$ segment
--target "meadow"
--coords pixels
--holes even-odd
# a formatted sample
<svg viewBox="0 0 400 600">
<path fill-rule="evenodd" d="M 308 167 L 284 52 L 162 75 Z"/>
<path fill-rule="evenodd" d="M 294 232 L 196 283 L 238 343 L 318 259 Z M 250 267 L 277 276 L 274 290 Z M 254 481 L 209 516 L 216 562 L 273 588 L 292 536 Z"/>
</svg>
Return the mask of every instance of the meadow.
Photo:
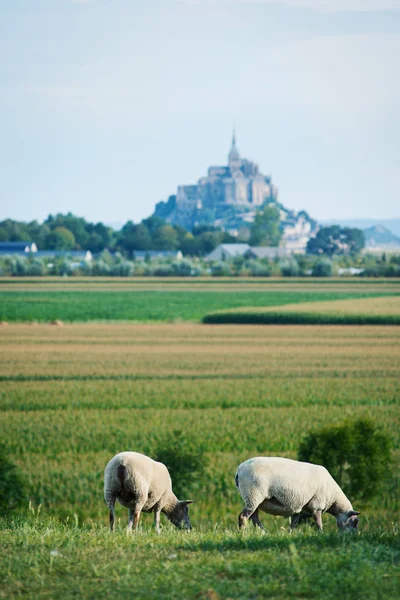
<svg viewBox="0 0 400 600">
<path fill-rule="evenodd" d="M 357 314 L 397 310 L 399 282 L 270 280 L 250 281 L 93 280 L 49 280 L 0 280 L 1 319 L 10 323 L 0 328 L 0 411 L 1 443 L 26 482 L 27 498 L 23 508 L 0 520 L 0 598 L 112 597 L 217 599 L 222 598 L 398 598 L 400 590 L 399 489 L 398 467 L 400 462 L 399 410 L 400 328 L 395 326 L 243 325 L 206 325 L 199 322 L 210 311 L 230 308 L 299 306 L 303 312 L 322 309 L 320 304 L 342 302 Z M 395 475 L 387 480 L 384 494 L 368 502 L 352 497 L 355 508 L 362 511 L 359 536 L 339 536 L 334 518 L 325 515 L 323 535 L 307 524 L 289 534 L 287 520 L 262 515 L 268 531 L 265 535 L 249 526 L 243 534 L 237 531 L 236 523 L 242 504 L 233 480 L 237 464 L 253 455 L 273 454 L 295 458 L 302 437 L 312 429 L 367 416 L 390 437 L 394 449 Z M 108 517 L 102 490 L 104 468 L 111 456 L 126 448 L 152 455 L 167 438 L 172 445 L 185 440 L 204 454 L 207 469 L 201 480 L 186 486 L 185 495 L 195 500 L 190 510 L 194 530 L 189 534 L 177 531 L 163 518 L 163 530 L 158 537 L 153 530 L 152 517 L 144 514 L 140 531 L 128 538 L 124 531 L 128 514 L 118 505 L 116 535 L 107 532 Z M 49 325 L 52 319 L 62 319 L 64 326 Z"/>
<path fill-rule="evenodd" d="M 236 466 L 251 455 L 273 454 L 295 458 L 301 438 L 311 429 L 367 415 L 392 438 L 397 466 L 400 460 L 399 411 L 399 328 L 387 326 L 215 326 L 192 323 L 100 323 L 55 325 L 14 323 L 0 329 L 0 401 L 2 442 L 26 481 L 31 507 L 0 521 L 0 545 L 2 553 L 0 597 L 108 597 L 117 591 L 122 597 L 175 598 L 278 598 L 301 597 L 397 598 L 399 592 L 398 565 L 400 557 L 398 477 L 388 480 L 385 495 L 371 502 L 352 501 L 362 513 L 361 534 L 356 537 L 338 535 L 334 518 L 325 515 L 323 535 L 306 525 L 289 534 L 286 520 L 263 515 L 268 534 L 249 529 L 240 534 L 235 527 L 242 504 L 233 482 Z M 196 502 L 191 506 L 192 533 L 177 532 L 163 519 L 163 532 L 158 536 L 153 532 L 151 516 L 143 515 L 141 531 L 129 539 L 125 534 L 126 510 L 117 506 L 117 533 L 112 537 L 107 530 L 107 514 L 102 495 L 103 470 L 110 457 L 123 449 L 134 449 L 152 455 L 167 433 L 172 441 L 183 437 L 204 450 L 208 461 L 205 477 L 184 492 Z"/>
</svg>

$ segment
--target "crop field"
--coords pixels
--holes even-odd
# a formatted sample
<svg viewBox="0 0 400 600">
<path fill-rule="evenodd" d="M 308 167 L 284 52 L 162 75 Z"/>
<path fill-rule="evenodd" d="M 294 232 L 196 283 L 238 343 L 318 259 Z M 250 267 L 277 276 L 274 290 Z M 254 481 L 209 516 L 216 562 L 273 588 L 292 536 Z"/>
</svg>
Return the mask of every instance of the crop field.
<svg viewBox="0 0 400 600">
<path fill-rule="evenodd" d="M 360 417 L 370 417 L 392 440 L 397 468 L 400 460 L 399 409 L 400 328 L 393 326 L 300 326 L 203 325 L 199 323 L 90 323 L 67 324 L 61 327 L 44 324 L 11 323 L 0 329 L 0 413 L 2 442 L 26 481 L 31 508 L 0 521 L 0 598 L 112 597 L 163 598 L 338 598 L 397 598 L 399 594 L 399 477 L 388 480 L 385 495 L 369 503 L 352 498 L 355 508 L 362 511 L 359 537 L 338 535 L 335 520 L 326 514 L 322 536 L 306 524 L 290 534 L 286 520 L 263 515 L 267 535 L 249 528 L 240 534 L 235 527 L 242 504 L 233 480 L 237 464 L 251 456 L 270 453 L 295 458 L 301 438 L 311 429 Z M 117 533 L 112 536 L 107 531 L 108 516 L 102 497 L 103 467 L 114 454 L 128 448 L 152 455 L 167 434 L 172 442 L 184 438 L 204 450 L 208 468 L 202 479 L 184 492 L 195 501 L 190 510 L 194 532 L 175 532 L 163 517 L 164 529 L 158 537 L 153 531 L 151 515 L 143 515 L 141 530 L 129 538 L 124 532 L 128 511 L 117 506 Z M 350 291 L 345 285 L 340 299 L 372 293 Z M 189 291 L 200 314 L 206 300 Z M 265 296 L 288 293 L 281 289 L 265 293 L 244 291 Z M 293 292 L 297 299 L 303 293 L 318 296 L 319 292 Z M 320 292 L 330 300 L 331 291 Z"/>
<path fill-rule="evenodd" d="M 387 295 L 382 297 L 362 298 L 356 298 L 341 300 L 301 302 L 296 304 L 286 304 L 282 306 L 259 308 L 249 307 L 220 311 L 205 316 L 202 322 L 218 324 L 227 323 L 250 324 L 363 324 L 400 325 L 400 297 Z"/>
<path fill-rule="evenodd" d="M 292 304 L 325 301 L 400 296 L 400 281 L 395 279 L 381 280 L 355 280 L 331 279 L 327 280 L 257 279 L 160 279 L 156 280 L 127 278 L 123 279 L 89 278 L 41 278 L 33 279 L 1 278 L 0 283 L 0 321 L 13 322 L 48 322 L 56 319 L 68 322 L 107 321 L 164 322 L 185 321 L 198 321 L 211 312 L 244 307 L 273 307 Z"/>
</svg>

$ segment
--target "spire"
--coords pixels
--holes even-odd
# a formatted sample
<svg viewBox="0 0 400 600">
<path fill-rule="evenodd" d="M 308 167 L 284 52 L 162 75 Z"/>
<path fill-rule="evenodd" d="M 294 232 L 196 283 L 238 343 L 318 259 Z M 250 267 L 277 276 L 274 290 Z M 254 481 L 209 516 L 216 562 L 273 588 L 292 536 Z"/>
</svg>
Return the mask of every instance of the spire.
<svg viewBox="0 0 400 600">
<path fill-rule="evenodd" d="M 241 162 L 240 155 L 236 146 L 236 135 L 235 126 L 233 126 L 232 141 L 232 143 L 228 158 L 228 163 L 231 170 L 235 170 L 240 167 Z"/>
</svg>

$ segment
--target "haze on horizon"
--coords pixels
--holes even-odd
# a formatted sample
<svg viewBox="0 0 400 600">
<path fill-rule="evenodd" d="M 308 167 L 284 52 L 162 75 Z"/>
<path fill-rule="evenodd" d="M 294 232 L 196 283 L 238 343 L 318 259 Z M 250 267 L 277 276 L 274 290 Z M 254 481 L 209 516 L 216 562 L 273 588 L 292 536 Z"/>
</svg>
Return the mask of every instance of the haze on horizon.
<svg viewBox="0 0 400 600">
<path fill-rule="evenodd" d="M 196 183 L 210 165 L 226 164 L 234 123 L 241 155 L 254 159 L 279 188 L 279 200 L 290 209 L 307 210 L 314 219 L 399 218 L 400 156 L 400 0 L 149 0 L 35 0 L 14 0 L 0 5 L 0 155 L 2 175 L 0 182 L 0 219 L 43 220 L 49 213 L 72 212 L 93 221 L 117 222 L 138 221 L 152 213 L 157 202 L 176 192 L 177 185 Z"/>
</svg>

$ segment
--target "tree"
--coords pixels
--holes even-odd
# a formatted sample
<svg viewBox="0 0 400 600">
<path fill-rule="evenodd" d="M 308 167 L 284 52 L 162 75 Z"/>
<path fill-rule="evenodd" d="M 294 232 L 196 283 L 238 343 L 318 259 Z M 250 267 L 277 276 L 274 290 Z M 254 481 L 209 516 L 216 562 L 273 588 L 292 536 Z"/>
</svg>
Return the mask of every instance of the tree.
<svg viewBox="0 0 400 600">
<path fill-rule="evenodd" d="M 100 222 L 94 225 L 92 224 L 87 224 L 87 231 L 90 235 L 87 241 L 86 248 L 94 252 L 98 252 L 113 246 L 115 237 L 115 232 L 109 227 Z"/>
<path fill-rule="evenodd" d="M 251 227 L 250 240 L 250 245 L 257 246 L 278 246 L 282 236 L 282 229 L 280 225 L 280 213 L 279 208 L 272 204 L 266 204 L 256 215 L 253 223 Z"/>
<path fill-rule="evenodd" d="M 74 235 L 75 243 L 80 249 L 86 249 L 89 236 L 89 234 L 87 230 L 88 224 L 85 219 L 81 217 L 77 217 L 71 213 L 64 215 L 60 213 L 53 217 L 51 213 L 43 224 L 48 226 L 50 230 L 54 230 L 60 227 L 67 229 Z"/>
<path fill-rule="evenodd" d="M 222 242 L 223 234 L 221 231 L 217 231 L 205 231 L 196 236 L 195 235 L 196 245 L 196 254 L 202 256 L 211 252 L 215 248 Z"/>
<path fill-rule="evenodd" d="M 136 250 L 148 250 L 152 248 L 152 240 L 149 232 L 147 228 L 143 223 L 136 225 L 131 221 L 128 221 L 121 230 L 119 234 L 119 239 L 117 245 L 120 249 L 131 254 Z"/>
<path fill-rule="evenodd" d="M 46 269 L 44 264 L 43 261 L 37 258 L 32 259 L 34 260 L 29 261 L 28 268 L 27 266 L 28 275 L 33 276 L 41 276 L 45 275 Z"/>
<path fill-rule="evenodd" d="M 37 246 L 40 251 L 46 248 L 45 243 L 47 235 L 50 233 L 50 228 L 45 224 L 40 224 L 36 221 L 33 221 L 27 224 L 28 232 L 28 238 L 26 239 L 33 241 Z"/>
<path fill-rule="evenodd" d="M 174 430 L 172 433 L 163 437 L 158 444 L 153 454 L 154 460 L 163 462 L 167 467 L 173 483 L 173 488 L 178 497 L 186 497 L 201 487 L 206 475 L 206 471 L 209 461 L 207 454 L 207 448 L 205 444 L 201 442 L 196 442 L 190 437 L 180 430 Z"/>
<path fill-rule="evenodd" d="M 48 249 L 53 250 L 70 250 L 75 247 L 76 241 L 74 235 L 71 231 L 64 227 L 57 227 L 47 235 L 45 242 Z"/>
<path fill-rule="evenodd" d="M 282 274 L 285 277 L 295 277 L 299 275 L 300 273 L 300 269 L 298 264 L 295 258 L 291 256 L 291 258 L 284 259 L 278 263 Z"/>
<path fill-rule="evenodd" d="M 142 221 L 142 225 L 144 225 L 147 229 L 152 237 L 155 235 L 158 230 L 166 224 L 165 220 L 159 217 L 152 216 L 148 218 L 143 220 Z"/>
<path fill-rule="evenodd" d="M 173 226 L 168 224 L 164 224 L 158 229 L 157 229 L 152 237 L 153 241 L 153 248 L 159 250 L 172 250 L 177 249 L 178 245 L 178 236 L 176 231 Z"/>
<path fill-rule="evenodd" d="M 359 253 L 365 245 L 365 240 L 363 232 L 356 228 L 342 228 L 338 225 L 334 225 L 329 227 L 321 227 L 314 238 L 310 239 L 307 245 L 307 253 L 312 254 L 324 254 L 330 257 L 334 255 L 354 255 Z"/>
<path fill-rule="evenodd" d="M 29 236 L 28 229 L 26 223 L 17 222 L 10 219 L 6 219 L 0 223 L 0 241 L 9 241 L 13 242 L 24 241 L 29 241 Z"/>
<path fill-rule="evenodd" d="M 86 246 L 86 249 L 90 250 L 91 252 L 96 253 L 102 251 L 105 247 L 105 245 L 102 238 L 98 233 L 94 232 L 89 236 Z"/>
<path fill-rule="evenodd" d="M 342 233 L 345 238 L 346 242 L 348 246 L 348 254 L 353 256 L 359 253 L 365 246 L 365 239 L 364 232 L 357 228 L 350 228 L 344 227 Z"/>
<path fill-rule="evenodd" d="M 182 252 L 185 255 L 189 255 L 193 256 L 197 254 L 197 250 L 196 239 L 193 235 L 192 233 L 186 232 L 186 234 L 180 239 L 179 248 Z"/>
<path fill-rule="evenodd" d="M 330 277 L 332 274 L 332 263 L 330 259 L 326 258 L 321 258 L 316 261 L 312 270 L 312 275 L 315 277 Z"/>
<path fill-rule="evenodd" d="M 347 495 L 355 498 L 371 498 L 379 494 L 385 481 L 390 475 L 392 462 L 390 437 L 377 429 L 372 421 L 362 419 L 353 422 L 349 421 L 341 425 L 337 425 L 310 432 L 301 443 L 298 454 L 298 460 L 319 464 L 325 466 Z"/>
</svg>

